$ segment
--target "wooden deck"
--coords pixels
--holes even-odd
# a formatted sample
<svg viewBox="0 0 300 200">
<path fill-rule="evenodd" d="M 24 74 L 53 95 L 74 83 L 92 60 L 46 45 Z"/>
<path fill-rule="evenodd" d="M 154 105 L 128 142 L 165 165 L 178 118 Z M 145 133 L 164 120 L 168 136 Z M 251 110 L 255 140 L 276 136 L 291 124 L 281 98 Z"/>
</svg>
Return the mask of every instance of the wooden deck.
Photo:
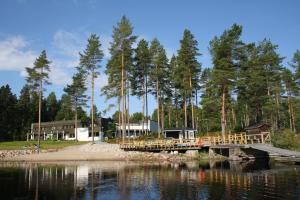
<svg viewBox="0 0 300 200">
<path fill-rule="evenodd" d="M 260 134 L 248 135 L 244 133 L 236 134 L 230 134 L 225 136 L 224 143 L 221 136 L 211 136 L 201 137 L 194 139 L 162 139 L 140 140 L 129 140 L 120 143 L 120 148 L 124 150 L 133 151 L 164 151 L 187 150 L 198 150 L 204 147 L 220 148 L 224 147 L 225 148 L 229 146 L 238 146 L 250 144 L 265 144 L 271 142 L 270 133 L 265 132 Z"/>
</svg>

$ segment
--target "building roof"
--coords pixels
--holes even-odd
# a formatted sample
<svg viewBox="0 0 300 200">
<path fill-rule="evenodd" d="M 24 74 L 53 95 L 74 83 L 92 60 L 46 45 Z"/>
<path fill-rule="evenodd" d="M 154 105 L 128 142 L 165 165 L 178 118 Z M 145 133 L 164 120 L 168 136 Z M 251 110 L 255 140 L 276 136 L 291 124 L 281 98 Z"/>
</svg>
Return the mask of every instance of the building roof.
<svg viewBox="0 0 300 200">
<path fill-rule="evenodd" d="M 41 122 L 41 125 L 61 125 L 70 124 L 74 124 L 75 122 L 75 120 L 60 120 L 62 121 L 57 121 L 45 122 Z M 77 120 L 78 125 L 80 122 L 81 124 L 81 120 Z M 39 124 L 37 123 L 33 123 L 34 126 L 36 126 Z"/>
<path fill-rule="evenodd" d="M 197 131 L 197 129 L 189 128 L 181 128 L 171 127 L 173 128 L 164 129 L 164 131 L 182 131 L 186 130 Z"/>
<path fill-rule="evenodd" d="M 257 124 L 256 124 L 246 127 L 245 130 L 248 130 L 260 128 L 264 126 L 270 127 L 271 126 L 265 123 L 259 123 Z"/>
</svg>

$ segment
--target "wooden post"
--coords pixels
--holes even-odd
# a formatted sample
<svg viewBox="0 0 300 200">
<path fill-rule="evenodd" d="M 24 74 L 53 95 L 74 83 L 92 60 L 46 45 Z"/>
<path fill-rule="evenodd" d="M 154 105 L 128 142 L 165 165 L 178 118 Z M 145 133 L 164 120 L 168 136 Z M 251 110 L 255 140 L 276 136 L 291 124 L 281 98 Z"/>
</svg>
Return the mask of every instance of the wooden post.
<svg viewBox="0 0 300 200">
<path fill-rule="evenodd" d="M 264 141 L 264 137 L 262 132 L 261 134 L 261 143 L 265 144 L 263 143 L 266 143 Z"/>
</svg>

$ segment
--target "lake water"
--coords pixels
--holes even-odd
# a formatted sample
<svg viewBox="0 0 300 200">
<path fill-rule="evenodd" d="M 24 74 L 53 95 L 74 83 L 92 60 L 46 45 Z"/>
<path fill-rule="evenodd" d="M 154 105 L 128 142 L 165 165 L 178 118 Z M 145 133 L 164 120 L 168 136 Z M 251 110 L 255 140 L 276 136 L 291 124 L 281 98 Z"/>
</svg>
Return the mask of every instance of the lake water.
<svg viewBox="0 0 300 200">
<path fill-rule="evenodd" d="M 48 199 L 52 200 L 61 199 L 135 199 L 139 200 L 148 199 L 221 199 L 253 199 L 257 200 L 268 199 L 300 199 L 300 166 L 277 164 L 271 164 L 263 162 L 211 162 L 165 163 L 147 163 L 125 162 L 79 162 L 57 163 L 19 163 L 21 162 L 8 163 L 4 162 L 0 163 L 0 199 Z"/>
</svg>

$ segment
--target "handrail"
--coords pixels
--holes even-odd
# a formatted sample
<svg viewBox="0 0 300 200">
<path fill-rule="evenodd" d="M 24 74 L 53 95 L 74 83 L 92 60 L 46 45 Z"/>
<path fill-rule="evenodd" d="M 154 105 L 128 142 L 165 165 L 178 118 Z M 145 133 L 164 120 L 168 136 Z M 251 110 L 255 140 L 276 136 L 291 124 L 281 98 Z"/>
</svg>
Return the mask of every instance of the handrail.
<svg viewBox="0 0 300 200">
<path fill-rule="evenodd" d="M 223 142 L 223 138 L 221 135 L 213 136 L 208 136 L 200 137 L 193 139 L 163 139 L 141 140 L 132 140 L 121 142 L 119 144 L 121 148 L 126 149 L 151 149 L 155 148 L 159 149 L 189 147 L 201 147 L 205 146 L 226 145 L 237 145 L 254 144 L 258 143 L 263 144 L 271 142 L 271 137 L 269 132 L 262 132 L 258 134 L 249 134 L 243 133 L 233 134 L 229 134 L 225 136 L 225 140 Z"/>
</svg>

